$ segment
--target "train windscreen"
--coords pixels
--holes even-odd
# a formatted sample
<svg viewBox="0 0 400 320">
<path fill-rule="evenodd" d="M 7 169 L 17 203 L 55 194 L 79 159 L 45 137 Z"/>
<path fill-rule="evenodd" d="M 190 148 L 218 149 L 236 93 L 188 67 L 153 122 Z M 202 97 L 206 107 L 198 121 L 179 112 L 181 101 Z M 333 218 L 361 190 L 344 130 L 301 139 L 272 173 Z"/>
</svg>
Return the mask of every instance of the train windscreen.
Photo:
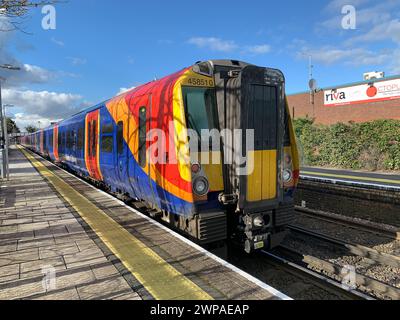
<svg viewBox="0 0 400 320">
<path fill-rule="evenodd" d="M 188 128 L 195 130 L 200 137 L 201 135 L 201 130 L 210 130 L 218 128 L 218 121 L 216 104 L 215 89 L 208 88 L 194 87 L 183 87 L 183 96 L 185 104 L 187 124 Z"/>
</svg>

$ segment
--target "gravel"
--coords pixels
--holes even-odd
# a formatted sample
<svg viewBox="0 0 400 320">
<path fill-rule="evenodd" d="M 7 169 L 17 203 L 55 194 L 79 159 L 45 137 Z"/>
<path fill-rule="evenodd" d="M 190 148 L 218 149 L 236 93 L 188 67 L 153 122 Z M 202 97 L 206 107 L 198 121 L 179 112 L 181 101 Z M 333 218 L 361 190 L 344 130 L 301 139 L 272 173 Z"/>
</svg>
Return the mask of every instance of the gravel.
<svg viewBox="0 0 400 320">
<path fill-rule="evenodd" d="M 388 237 L 357 229 L 353 227 L 348 227 L 338 224 L 321 220 L 300 214 L 299 214 L 294 225 L 308 229 L 344 241 L 354 243 L 368 247 L 369 247 L 384 253 L 400 256 L 400 241 L 389 239 Z"/>
<path fill-rule="evenodd" d="M 233 264 L 271 286 L 284 293 L 295 300 L 339 300 L 343 298 L 336 294 L 309 281 L 303 277 L 292 273 L 278 265 L 277 265 L 261 254 L 256 254 L 250 255 L 239 253 L 236 251 L 229 260 Z"/>
<path fill-rule="evenodd" d="M 285 240 L 284 245 L 288 246 L 305 255 L 310 255 L 330 262 L 342 266 L 353 266 L 359 274 L 362 274 L 395 287 L 400 288 L 400 268 L 396 268 L 389 266 L 378 264 L 368 259 L 352 255 L 345 251 L 330 244 L 305 235 L 292 234 Z M 400 248 L 400 241 L 396 241 L 380 235 L 350 227 L 345 226 L 299 214 L 296 221 L 293 225 L 314 231 L 330 237 L 355 244 L 366 246 L 385 253 L 399 256 Z M 378 295 L 375 295 L 379 298 L 385 298 Z"/>
</svg>

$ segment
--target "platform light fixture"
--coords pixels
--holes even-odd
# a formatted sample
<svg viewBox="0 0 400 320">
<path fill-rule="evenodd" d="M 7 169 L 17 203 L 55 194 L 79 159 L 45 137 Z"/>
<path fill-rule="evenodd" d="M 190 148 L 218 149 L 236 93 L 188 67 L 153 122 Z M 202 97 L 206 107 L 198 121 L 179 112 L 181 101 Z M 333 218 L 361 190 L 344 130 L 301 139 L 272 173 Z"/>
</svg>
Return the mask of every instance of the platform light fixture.
<svg viewBox="0 0 400 320">
<path fill-rule="evenodd" d="M 1 173 L 0 178 L 9 180 L 9 147 L 7 127 L 6 114 L 5 110 L 6 106 L 12 106 L 8 105 L 3 106 L 2 101 L 2 82 L 6 80 L 6 79 L 0 76 L 0 132 L 0 153 L 2 157 Z M 13 71 L 18 71 L 22 68 L 8 64 L 0 64 L 0 68 Z"/>
</svg>

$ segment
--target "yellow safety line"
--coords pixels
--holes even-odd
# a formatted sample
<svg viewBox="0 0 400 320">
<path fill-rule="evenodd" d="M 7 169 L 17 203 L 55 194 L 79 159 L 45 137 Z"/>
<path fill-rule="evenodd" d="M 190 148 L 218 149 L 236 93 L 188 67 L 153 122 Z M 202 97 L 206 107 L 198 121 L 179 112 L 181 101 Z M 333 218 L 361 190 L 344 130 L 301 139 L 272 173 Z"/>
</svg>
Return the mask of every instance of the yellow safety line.
<svg viewBox="0 0 400 320">
<path fill-rule="evenodd" d="M 341 175 L 324 173 L 320 173 L 305 171 L 301 171 L 301 174 L 304 174 L 316 176 L 322 176 L 339 178 L 350 179 L 358 180 L 363 181 L 369 181 L 378 182 L 389 183 L 400 184 L 400 181 L 398 180 L 381 179 L 377 178 L 371 178 L 355 176 L 345 175 Z"/>
<path fill-rule="evenodd" d="M 155 299 L 160 300 L 183 299 L 181 300 L 213 300 L 211 296 L 164 260 L 105 213 L 51 171 L 44 165 L 25 150 L 20 148 L 23 153 L 32 164 L 39 172 L 43 176 L 51 183 L 65 200 L 74 208 L 105 244 L 121 261 L 124 265 L 146 289 Z"/>
</svg>

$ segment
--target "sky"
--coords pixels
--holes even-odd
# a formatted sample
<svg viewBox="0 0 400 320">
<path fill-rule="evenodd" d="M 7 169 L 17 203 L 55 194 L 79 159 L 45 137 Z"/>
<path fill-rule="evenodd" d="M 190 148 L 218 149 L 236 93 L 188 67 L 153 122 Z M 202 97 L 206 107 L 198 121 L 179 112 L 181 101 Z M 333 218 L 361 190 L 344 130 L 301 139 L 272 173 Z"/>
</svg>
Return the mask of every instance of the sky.
<svg viewBox="0 0 400 320">
<path fill-rule="evenodd" d="M 56 25 L 54 30 L 42 29 L 42 20 L 45 16 L 40 8 L 32 9 L 28 17 L 20 21 L 20 30 L 8 31 L 9 20 L 0 16 L 0 64 L 12 64 L 21 67 L 21 71 L 10 71 L 0 70 L 0 76 L 6 79 L 3 83 L 3 103 L 15 106 L 8 108 L 7 115 L 13 118 L 22 130 L 28 125 L 44 127 L 55 121 L 65 118 L 82 109 L 110 98 L 122 91 L 167 75 L 193 64 L 197 61 L 213 59 L 235 59 L 282 70 L 286 77 L 288 94 L 307 90 L 309 77 L 309 55 L 313 57 L 313 75 L 321 88 L 345 83 L 361 81 L 365 71 L 385 71 L 387 75 L 400 75 L 400 0 L 309 0 L 305 1 L 227 0 L 214 1 L 174 0 L 133 1 L 121 0 L 69 0 L 56 5 Z M 356 15 L 354 29 L 343 28 L 342 21 L 345 16 L 342 12 L 344 5 L 353 5 Z"/>
</svg>

